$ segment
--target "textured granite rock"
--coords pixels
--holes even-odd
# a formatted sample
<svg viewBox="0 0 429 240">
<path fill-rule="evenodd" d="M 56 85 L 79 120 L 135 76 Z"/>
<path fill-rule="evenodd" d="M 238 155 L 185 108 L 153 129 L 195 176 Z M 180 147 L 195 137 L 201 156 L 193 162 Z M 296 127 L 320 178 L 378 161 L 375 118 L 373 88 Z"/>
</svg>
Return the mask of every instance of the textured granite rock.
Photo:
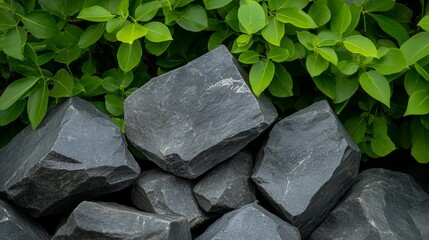
<svg viewBox="0 0 429 240">
<path fill-rule="evenodd" d="M 249 152 L 241 151 L 229 159 L 214 168 L 196 184 L 193 190 L 196 198 L 200 206 L 207 212 L 222 212 L 236 209 L 256 201 L 255 188 L 250 178 L 253 167 L 253 157 Z"/>
<path fill-rule="evenodd" d="M 125 124 L 128 139 L 144 154 L 161 168 L 178 176 L 192 179 L 199 176 L 219 163 L 225 160 L 243 148 L 271 124 L 277 118 L 277 112 L 268 99 L 262 96 L 258 99 L 254 96 L 247 84 L 247 75 L 225 46 L 221 46 L 182 67 L 155 78 L 136 91 L 126 99 L 124 106 Z"/>
<path fill-rule="evenodd" d="M 357 178 L 361 154 L 358 147 L 346 131 L 326 101 L 320 101 L 287 117 L 276 124 L 271 131 L 265 145 L 261 150 L 255 164 L 254 172 L 252 178 L 262 193 L 280 213 L 284 219 L 288 220 L 293 225 L 299 228 L 301 235 L 304 239 L 320 224 L 338 202 L 351 184 Z"/>
<path fill-rule="evenodd" d="M 214 239 L 231 240 L 260 240 L 264 239 L 275 240 L 301 240 L 299 232 L 296 228 L 266 210 L 257 204 L 253 203 L 254 204 L 249 204 L 228 213 L 223 216 L 210 226 L 203 234 L 196 238 L 196 240 L 210 240 Z"/>
<path fill-rule="evenodd" d="M 177 215 L 184 216 L 189 222 L 191 228 L 195 227 L 199 225 L 210 218 L 208 214 L 203 211 L 199 206 L 193 194 L 192 187 L 193 189 L 194 183 L 190 180 L 181 178 L 157 168 L 148 171 L 142 172 L 138 180 L 134 183 L 131 195 L 132 202 L 140 209 L 146 212 L 167 215 Z"/>
<path fill-rule="evenodd" d="M 52 240 L 108 240 L 120 240 L 124 239 L 131 240 L 155 239 L 164 240 L 191 240 L 191 235 L 189 225 L 186 219 L 182 217 L 161 215 L 141 212 L 135 209 L 128 207 L 112 203 L 98 202 L 90 202 L 84 201 L 75 208 L 65 224 L 53 236 Z"/>
<path fill-rule="evenodd" d="M 9 204 L 4 201 L 0 200 L 0 239 L 5 240 L 46 240 L 51 239 L 49 235 L 35 220 L 27 216 L 21 212 L 15 207 Z"/>
<path fill-rule="evenodd" d="M 0 194 L 26 209 L 32 216 L 41 216 L 64 212 L 73 209 L 81 200 L 93 198 L 122 189 L 130 185 L 138 176 L 140 169 L 133 157 L 127 149 L 126 141 L 119 128 L 105 115 L 100 112 L 90 103 L 78 98 L 71 98 L 52 111 L 42 122 L 35 132 L 29 126 L 19 133 L 10 143 L 0 150 Z"/>
<path fill-rule="evenodd" d="M 351 187 L 343 201 L 332 211 L 327 219 L 322 223 L 320 227 L 313 232 L 310 239 L 317 240 L 329 240 L 333 239 L 342 240 L 357 240 L 366 239 L 389 240 L 429 240 L 429 195 L 422 190 L 420 186 L 408 175 L 402 173 L 381 169 L 369 169 L 360 174 L 358 179 L 355 184 Z"/>
</svg>

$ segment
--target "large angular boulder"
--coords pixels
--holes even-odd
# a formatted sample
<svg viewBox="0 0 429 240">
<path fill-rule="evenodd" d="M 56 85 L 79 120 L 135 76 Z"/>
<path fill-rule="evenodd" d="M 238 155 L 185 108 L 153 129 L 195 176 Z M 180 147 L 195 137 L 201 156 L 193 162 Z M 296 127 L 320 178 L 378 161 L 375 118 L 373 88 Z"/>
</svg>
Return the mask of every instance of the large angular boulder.
<svg viewBox="0 0 429 240">
<path fill-rule="evenodd" d="M 429 239 L 429 195 L 407 174 L 381 169 L 369 169 L 360 174 L 358 180 L 350 189 L 343 201 L 332 211 L 327 219 L 312 234 L 310 239 L 317 240 L 326 240 L 330 239 L 345 240 L 357 240 L 366 239 L 389 240 L 393 239 L 414 240 L 424 240 Z"/>
<path fill-rule="evenodd" d="M 186 219 L 182 217 L 161 215 L 141 212 L 135 209 L 128 207 L 112 203 L 100 202 L 90 202 L 84 201 L 75 208 L 65 224 L 53 236 L 52 240 L 70 240 L 74 239 L 85 240 L 103 239 L 104 240 L 121 240 L 125 239 L 130 240 L 158 239 L 169 240 L 191 240 L 191 235 L 189 225 Z"/>
<path fill-rule="evenodd" d="M 196 238 L 196 240 L 209 240 L 213 239 L 232 240 L 259 240 L 263 239 L 278 240 L 300 240 L 301 238 L 298 230 L 286 222 L 266 210 L 254 202 L 253 204 L 249 204 L 228 213 L 223 216 L 210 226 L 203 234 Z"/>
<path fill-rule="evenodd" d="M 291 115 L 277 123 L 273 128 L 265 145 L 261 150 L 255 166 L 252 178 L 262 193 L 280 213 L 283 217 L 299 229 L 303 238 L 307 237 L 324 219 L 338 202 L 351 184 L 357 178 L 361 154 L 358 147 L 353 141 L 326 101 L 321 101 Z"/>
<path fill-rule="evenodd" d="M 13 206 L 9 204 L 4 201 L 0 200 L 0 239 L 13 240 L 49 240 L 50 238 L 49 234 L 33 219 L 27 216 Z"/>
<path fill-rule="evenodd" d="M 129 140 L 144 154 L 161 168 L 178 176 L 192 179 L 197 177 L 239 151 L 269 126 L 277 118 L 277 112 L 268 99 L 262 96 L 258 99 L 254 96 L 247 83 L 247 76 L 238 63 L 225 46 L 221 46 L 182 67 L 155 78 L 136 91 L 127 98 L 124 105 L 125 126 Z"/>
<path fill-rule="evenodd" d="M 210 218 L 208 214 L 203 211 L 199 206 L 193 194 L 192 187 L 193 189 L 194 184 L 191 180 L 180 178 L 172 174 L 166 172 L 157 168 L 148 171 L 142 172 L 141 175 L 133 185 L 131 196 L 131 199 L 135 206 L 143 211 L 153 213 L 167 215 L 175 215 L 184 216 L 189 222 L 192 229 Z"/>
<path fill-rule="evenodd" d="M 256 201 L 255 188 L 253 183 L 250 178 L 253 167 L 253 155 L 245 151 L 240 151 L 228 160 L 222 163 L 214 168 L 196 184 L 193 190 L 196 198 L 200 206 L 207 212 L 224 212 L 239 208 Z"/>
<path fill-rule="evenodd" d="M 59 213 L 71 210 L 80 202 L 85 199 L 89 199 L 122 189 L 130 185 L 138 177 L 140 169 L 133 157 L 127 149 L 126 141 L 119 128 L 105 115 L 100 112 L 90 103 L 78 98 L 71 98 L 52 111 L 42 122 L 35 132 L 29 126 L 19 133 L 10 143 L 0 150 L 0 194 L 26 209 L 32 216 L 41 216 Z"/>
</svg>

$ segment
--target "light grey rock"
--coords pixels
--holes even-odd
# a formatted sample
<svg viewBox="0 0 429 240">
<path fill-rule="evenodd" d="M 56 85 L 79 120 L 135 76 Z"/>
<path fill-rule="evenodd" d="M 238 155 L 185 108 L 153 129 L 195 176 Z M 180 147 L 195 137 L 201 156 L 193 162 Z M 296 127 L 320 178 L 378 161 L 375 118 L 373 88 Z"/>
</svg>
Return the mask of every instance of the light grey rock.
<svg viewBox="0 0 429 240">
<path fill-rule="evenodd" d="M 189 222 L 191 228 L 196 227 L 211 217 L 200 208 L 193 194 L 192 187 L 193 189 L 194 184 L 191 180 L 180 178 L 172 174 L 166 172 L 160 169 L 153 169 L 148 171 L 142 172 L 138 180 L 134 183 L 131 195 L 132 202 L 140 209 L 146 212 L 167 215 L 175 215 L 184 216 Z"/>
<path fill-rule="evenodd" d="M 303 238 L 307 237 L 324 219 L 339 201 L 358 174 L 361 155 L 358 147 L 353 141 L 326 101 L 320 101 L 287 117 L 276 124 L 271 131 L 265 145 L 261 150 L 256 162 L 252 178 L 262 193 L 272 204 L 283 217 L 299 229 Z"/>
<path fill-rule="evenodd" d="M 277 118 L 277 112 L 268 99 L 262 96 L 258 99 L 252 93 L 247 83 L 247 75 L 225 46 L 221 46 L 182 67 L 155 78 L 136 91 L 126 99 L 124 106 L 125 124 L 128 139 L 144 154 L 161 168 L 178 176 L 192 179 L 199 176 L 219 163 L 227 159 L 243 148 L 269 126 Z"/>
<path fill-rule="evenodd" d="M 75 208 L 65 224 L 56 232 L 52 239 L 53 240 L 121 240 L 125 239 L 130 240 L 191 240 L 191 235 L 189 225 L 186 219 L 182 217 L 162 215 L 141 212 L 132 208 L 112 203 L 98 202 L 90 202 L 84 201 Z"/>
<path fill-rule="evenodd" d="M 46 240 L 51 239 L 49 235 L 35 220 L 27 216 L 21 212 L 15 207 L 9 204 L 4 201 L 0 200 L 0 239 L 5 240 Z"/>
<path fill-rule="evenodd" d="M 343 201 L 332 211 L 327 219 L 312 234 L 310 239 L 315 240 L 329 240 L 333 239 L 340 240 L 359 240 L 363 239 L 380 240 L 429 240 L 429 195 L 422 190 L 421 188 L 409 175 L 382 169 L 369 169 L 360 174 L 358 179 L 355 184 L 351 187 Z"/>
<path fill-rule="evenodd" d="M 286 222 L 266 210 L 254 202 L 253 204 L 249 204 L 228 213 L 223 216 L 210 226 L 203 234 L 196 238 L 196 240 L 209 240 L 213 239 L 232 240 L 260 240 L 264 239 L 275 240 L 300 240 L 301 238 L 298 230 Z"/>
<path fill-rule="evenodd" d="M 229 159 L 214 168 L 196 184 L 193 190 L 196 198 L 200 206 L 207 212 L 224 212 L 239 208 L 256 201 L 255 188 L 250 178 L 253 167 L 253 157 L 249 152 L 241 151 Z"/>
<path fill-rule="evenodd" d="M 90 103 L 78 98 L 71 98 L 52 111 L 42 122 L 35 132 L 29 126 L 17 135 L 10 143 L 0 150 L 0 194 L 26 209 L 32 216 L 41 216 L 65 212 L 73 209 L 81 200 L 90 199 L 112 192 L 120 190 L 130 185 L 139 176 L 140 168 L 127 149 L 126 141 L 119 128 L 105 115 L 100 112 Z"/>
</svg>

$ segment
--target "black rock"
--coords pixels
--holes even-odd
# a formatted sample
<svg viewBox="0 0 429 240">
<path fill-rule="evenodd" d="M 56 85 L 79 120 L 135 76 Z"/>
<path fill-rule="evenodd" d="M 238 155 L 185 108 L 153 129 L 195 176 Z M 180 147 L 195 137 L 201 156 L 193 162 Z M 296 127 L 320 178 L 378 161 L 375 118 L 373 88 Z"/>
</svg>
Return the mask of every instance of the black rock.
<svg viewBox="0 0 429 240">
<path fill-rule="evenodd" d="M 132 202 L 140 209 L 146 212 L 167 215 L 175 215 L 184 216 L 189 222 L 191 228 L 197 227 L 199 225 L 210 218 L 199 206 L 193 194 L 192 187 L 193 189 L 194 184 L 191 180 L 180 178 L 172 174 L 163 171 L 163 170 L 157 168 L 148 171 L 142 172 L 138 180 L 134 183 L 131 195 Z"/>
<path fill-rule="evenodd" d="M 239 208 L 256 201 L 255 188 L 250 178 L 253 167 L 253 157 L 249 152 L 241 151 L 229 159 L 214 168 L 196 184 L 193 190 L 196 198 L 200 206 L 207 212 L 223 212 Z"/>
<path fill-rule="evenodd" d="M 46 240 L 51 239 L 49 235 L 35 220 L 27 216 L 11 205 L 1 200 L 0 201 L 0 239 L 9 240 Z"/>
<path fill-rule="evenodd" d="M 350 240 L 372 239 L 383 240 L 399 239 L 408 240 L 429 240 L 429 195 L 407 174 L 381 169 L 369 169 L 360 174 L 358 179 L 355 184 L 351 187 L 343 201 L 332 211 L 327 219 L 322 223 L 320 227 L 313 232 L 310 239 L 317 240 L 345 239 Z"/>
<path fill-rule="evenodd" d="M 253 204 L 249 204 L 228 213 L 223 216 L 210 226 L 203 234 L 196 238 L 196 240 L 209 240 L 213 239 L 232 240 L 260 240 L 264 239 L 275 240 L 300 240 L 301 238 L 298 230 L 286 222 L 266 210 L 254 202 Z"/>
<path fill-rule="evenodd" d="M 258 99 L 254 96 L 247 84 L 247 75 L 225 46 L 221 46 L 184 66 L 153 79 L 127 98 L 124 105 L 125 123 L 128 138 L 138 149 L 161 168 L 178 176 L 186 178 L 196 178 L 219 163 L 225 160 L 243 148 L 269 126 L 277 118 L 277 112 L 268 99 L 262 96 Z"/>
<path fill-rule="evenodd" d="M 159 215 L 141 212 L 132 208 L 112 203 L 100 202 L 90 202 L 84 201 L 75 208 L 65 224 L 56 232 L 52 239 L 53 240 L 120 240 L 124 239 L 131 240 L 157 239 L 161 240 L 191 240 L 191 235 L 189 225 L 186 219 L 182 217 L 174 216 Z"/>
<path fill-rule="evenodd" d="M 0 194 L 26 209 L 32 216 L 41 216 L 65 212 L 72 209 L 80 202 L 85 199 L 90 199 L 125 188 L 131 184 L 138 176 L 140 169 L 133 157 L 127 149 L 126 141 L 119 128 L 105 115 L 100 112 L 90 103 L 78 98 L 71 98 L 52 111 L 42 122 L 35 132 L 29 126 L 17 135 L 10 143 L 0 150 Z"/>
<path fill-rule="evenodd" d="M 360 159 L 361 155 L 358 147 L 353 141 L 326 101 L 322 101 L 314 104 L 289 116 L 276 124 L 271 131 L 267 142 L 260 152 L 256 162 L 252 178 L 262 193 L 272 204 L 283 217 L 299 229 L 303 238 L 307 237 L 324 219 L 339 201 L 358 174 Z"/>
</svg>

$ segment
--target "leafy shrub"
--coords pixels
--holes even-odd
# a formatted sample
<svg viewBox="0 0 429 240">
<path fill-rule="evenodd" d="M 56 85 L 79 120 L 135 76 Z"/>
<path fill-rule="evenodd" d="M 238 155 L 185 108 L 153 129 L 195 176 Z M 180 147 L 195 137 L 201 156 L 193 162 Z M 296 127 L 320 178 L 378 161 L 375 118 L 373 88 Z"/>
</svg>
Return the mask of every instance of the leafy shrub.
<svg viewBox="0 0 429 240">
<path fill-rule="evenodd" d="M 0 0 L 0 64 L 3 79 L 0 88 L 4 90 L 0 98 L 0 126 L 4 126 L 18 119 L 36 128 L 46 113 L 48 106 L 60 102 L 63 97 L 79 96 L 91 100 L 98 108 L 106 113 L 123 129 L 123 100 L 152 77 L 182 65 L 221 44 L 226 44 L 248 70 L 251 87 L 257 97 L 264 91 L 284 116 L 321 99 L 329 99 L 352 136 L 366 156 L 373 158 L 383 157 L 398 148 L 410 149 L 413 157 L 421 163 L 429 163 L 429 31 L 429 17 L 425 16 L 425 1 L 400 3 L 393 0 L 207 0 L 202 1 L 186 0 L 100 0 L 22 1 Z"/>
</svg>

